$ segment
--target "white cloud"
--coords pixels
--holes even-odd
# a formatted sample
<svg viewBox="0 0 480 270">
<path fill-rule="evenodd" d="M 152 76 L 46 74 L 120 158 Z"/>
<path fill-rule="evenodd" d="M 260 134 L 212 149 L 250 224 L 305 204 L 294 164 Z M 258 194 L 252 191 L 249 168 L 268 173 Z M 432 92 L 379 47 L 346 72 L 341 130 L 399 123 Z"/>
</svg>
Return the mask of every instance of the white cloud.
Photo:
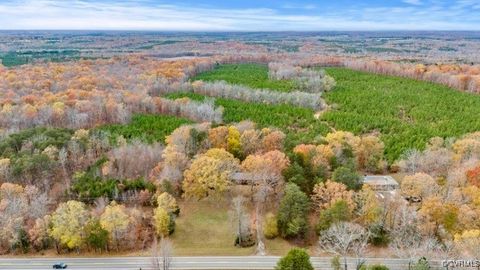
<svg viewBox="0 0 480 270">
<path fill-rule="evenodd" d="M 432 30 L 438 29 L 447 30 L 478 30 L 480 25 L 480 19 L 474 16 L 469 17 L 466 8 L 446 8 L 442 6 L 434 5 L 427 7 L 413 5 L 405 7 L 388 7 L 344 9 L 336 11 L 305 15 L 291 14 L 277 10 L 260 8 L 240 9 L 205 8 L 192 6 L 182 6 L 178 4 L 162 5 L 147 5 L 141 0 L 131 1 L 97 3 L 83 0 L 14 0 L 8 2 L 0 1 L 0 29 L 57 29 L 154 30 L 233 31 L 256 31 L 325 30 Z M 470 0 L 460 0 L 466 2 Z"/>
<path fill-rule="evenodd" d="M 317 6 L 313 4 L 297 4 L 287 3 L 281 6 L 281 7 L 285 9 L 300 9 L 309 10 L 313 10 L 317 8 Z"/>
<path fill-rule="evenodd" d="M 404 3 L 412 5 L 420 5 L 422 4 L 420 0 L 403 0 Z"/>
</svg>

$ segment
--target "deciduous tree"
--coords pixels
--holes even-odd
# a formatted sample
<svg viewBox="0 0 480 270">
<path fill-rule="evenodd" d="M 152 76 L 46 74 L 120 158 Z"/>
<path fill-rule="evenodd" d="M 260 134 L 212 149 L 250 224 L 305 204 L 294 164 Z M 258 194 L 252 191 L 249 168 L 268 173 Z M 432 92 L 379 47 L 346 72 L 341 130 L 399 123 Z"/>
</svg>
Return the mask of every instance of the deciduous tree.
<svg viewBox="0 0 480 270">
<path fill-rule="evenodd" d="M 51 222 L 51 229 L 49 233 L 56 241 L 70 249 L 79 248 L 84 244 L 85 240 L 84 226 L 85 226 L 89 219 L 89 214 L 84 203 L 72 200 L 65 203 L 60 204 L 52 215 Z"/>
<path fill-rule="evenodd" d="M 342 200 L 342 201 L 346 202 L 351 212 L 354 208 L 355 204 L 354 205 L 353 195 L 354 195 L 353 191 L 347 190 L 347 187 L 343 184 L 328 180 L 324 183 L 320 183 L 315 186 L 311 197 L 316 211 L 321 211 L 330 207 L 338 201 Z"/>
<path fill-rule="evenodd" d="M 168 213 L 172 213 L 176 215 L 178 215 L 180 211 L 180 209 L 177 203 L 175 198 L 173 196 L 166 192 L 161 193 L 163 194 L 158 195 L 157 199 L 157 203 L 158 207 L 160 207 L 166 210 L 167 210 Z"/>
<path fill-rule="evenodd" d="M 347 269 L 347 264 L 346 257 L 351 254 L 355 254 L 357 258 L 361 257 L 368 243 L 369 235 L 368 231 L 358 224 L 345 222 L 341 222 L 336 224 L 335 224 L 326 231 L 321 233 L 319 241 L 319 245 L 320 249 L 330 253 L 342 256 L 344 259 L 345 270 Z"/>
<path fill-rule="evenodd" d="M 233 157 L 233 155 L 222 149 L 215 148 L 209 150 L 204 154 L 198 155 L 193 161 L 189 169 L 186 170 L 184 174 L 183 188 L 186 197 L 194 197 L 200 199 L 213 194 L 218 194 L 224 192 L 228 187 L 230 183 L 230 175 L 238 169 L 239 165 L 239 161 Z"/>
<path fill-rule="evenodd" d="M 172 231 L 171 230 L 171 224 L 172 222 L 171 217 L 165 209 L 160 207 L 158 207 L 154 209 L 153 222 L 157 235 L 164 237 L 168 236 Z"/>
<path fill-rule="evenodd" d="M 100 223 L 103 229 L 109 232 L 110 237 L 113 243 L 118 251 L 120 241 L 125 238 L 130 221 L 125 206 L 118 204 L 114 201 L 106 207 L 103 213 L 100 218 Z"/>
</svg>

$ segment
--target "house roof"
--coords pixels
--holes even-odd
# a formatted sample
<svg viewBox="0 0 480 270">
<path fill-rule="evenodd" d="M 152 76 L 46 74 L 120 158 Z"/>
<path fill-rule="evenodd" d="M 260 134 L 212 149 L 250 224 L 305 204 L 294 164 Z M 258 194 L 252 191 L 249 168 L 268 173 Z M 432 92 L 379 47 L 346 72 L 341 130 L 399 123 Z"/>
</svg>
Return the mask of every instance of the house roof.
<svg viewBox="0 0 480 270">
<path fill-rule="evenodd" d="M 391 176 L 377 175 L 372 175 L 368 176 L 365 176 L 363 182 L 365 184 L 366 184 L 374 186 L 393 185 L 398 186 L 398 182 L 392 177 Z"/>
</svg>

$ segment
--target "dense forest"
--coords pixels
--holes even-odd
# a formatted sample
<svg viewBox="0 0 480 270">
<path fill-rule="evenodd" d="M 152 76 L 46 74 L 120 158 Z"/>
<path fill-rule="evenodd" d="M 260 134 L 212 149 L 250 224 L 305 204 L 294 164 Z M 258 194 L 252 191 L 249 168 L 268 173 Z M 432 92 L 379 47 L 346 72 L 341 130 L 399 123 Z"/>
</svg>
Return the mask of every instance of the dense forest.
<svg viewBox="0 0 480 270">
<path fill-rule="evenodd" d="M 39 62 L 11 67 L 0 66 L 0 232 L 0 252 L 17 254 L 53 251 L 58 253 L 79 252 L 109 252 L 116 253 L 148 250 L 157 239 L 167 239 L 189 255 L 188 243 L 198 241 L 187 237 L 200 227 L 202 234 L 226 232 L 221 245 L 232 247 L 229 254 L 253 254 L 282 253 L 287 247 L 300 246 L 322 254 L 362 257 L 380 250 L 390 255 L 413 260 L 447 257 L 451 254 L 480 257 L 480 122 L 477 118 L 480 112 L 480 68 L 475 64 L 409 64 L 390 61 L 277 52 L 250 54 L 230 54 L 164 60 L 140 53 L 97 59 L 79 59 L 63 62 Z M 400 183 L 399 190 L 385 196 L 363 181 L 366 174 L 394 176 Z M 213 205 L 218 207 L 201 217 L 194 214 Z M 209 221 L 206 215 L 220 214 Z"/>
</svg>

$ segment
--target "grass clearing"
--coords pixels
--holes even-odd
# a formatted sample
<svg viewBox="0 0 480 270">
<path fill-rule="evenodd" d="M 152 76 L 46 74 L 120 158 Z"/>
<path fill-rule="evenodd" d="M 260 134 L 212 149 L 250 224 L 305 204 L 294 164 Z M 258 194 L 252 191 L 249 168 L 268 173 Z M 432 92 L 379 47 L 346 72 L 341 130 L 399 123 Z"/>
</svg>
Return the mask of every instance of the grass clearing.
<svg viewBox="0 0 480 270">
<path fill-rule="evenodd" d="M 174 256 L 241 256 L 254 255 L 255 250 L 255 246 L 247 248 L 240 248 L 234 246 L 235 233 L 234 233 L 231 220 L 229 216 L 230 200 L 222 198 L 213 200 L 207 199 L 199 201 L 181 201 L 179 204 L 181 211 L 180 215 L 176 220 L 176 225 L 175 232 L 170 236 L 174 244 Z M 280 238 L 265 241 L 268 254 L 273 255 L 285 255 L 291 247 L 290 243 Z"/>
<path fill-rule="evenodd" d="M 266 65 L 252 64 L 227 64 L 218 66 L 215 69 L 199 74 L 191 80 L 199 80 L 212 82 L 213 81 L 226 81 L 226 83 L 243 85 L 251 88 L 262 89 L 267 89 L 285 92 L 291 92 L 298 88 L 298 86 L 293 80 L 270 80 L 268 77 L 268 68 Z"/>
</svg>

